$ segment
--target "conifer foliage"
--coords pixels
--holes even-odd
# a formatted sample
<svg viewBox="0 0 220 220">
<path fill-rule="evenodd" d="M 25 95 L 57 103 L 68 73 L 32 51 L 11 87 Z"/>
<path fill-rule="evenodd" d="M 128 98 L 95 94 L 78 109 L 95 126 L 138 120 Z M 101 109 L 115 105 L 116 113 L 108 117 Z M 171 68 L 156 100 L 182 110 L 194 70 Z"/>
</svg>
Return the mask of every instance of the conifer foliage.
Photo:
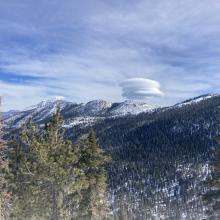
<svg viewBox="0 0 220 220">
<path fill-rule="evenodd" d="M 8 193 L 7 186 L 7 180 L 6 175 L 8 171 L 8 167 L 7 152 L 6 142 L 2 139 L 3 134 L 2 129 L 2 121 L 0 116 L 0 218 L 1 220 L 5 220 L 8 219 L 9 210 L 10 202 L 10 194 Z"/>
<path fill-rule="evenodd" d="M 217 145 L 215 151 L 215 157 L 213 165 L 213 178 L 210 182 L 209 184 L 212 189 L 206 196 L 206 198 L 212 205 L 213 209 L 213 213 L 217 213 L 220 218 L 220 138 L 218 135 L 217 140 Z"/>
<path fill-rule="evenodd" d="M 96 141 L 94 133 L 90 134 L 88 138 L 79 144 L 75 144 L 70 141 L 64 139 L 63 122 L 59 109 L 43 129 L 37 126 L 30 120 L 22 128 L 19 136 L 14 139 L 11 144 L 11 152 L 9 158 L 9 176 L 10 188 L 12 195 L 12 207 L 11 218 L 17 220 L 34 219 L 43 219 L 59 220 L 78 219 L 84 215 L 84 218 L 93 219 L 98 209 L 100 214 L 104 206 L 104 198 L 106 190 L 106 180 L 104 166 L 107 158 L 98 147 Z"/>
<path fill-rule="evenodd" d="M 82 148 L 82 157 L 80 163 L 85 173 L 87 180 L 88 184 L 87 188 L 82 190 L 82 199 L 80 205 L 80 209 L 82 214 L 83 219 L 100 219 L 100 217 L 104 217 L 106 214 L 106 203 L 105 198 L 106 200 L 106 177 L 105 175 L 104 164 L 111 159 L 104 155 L 102 151 L 98 146 L 96 141 L 96 137 L 94 131 L 91 131 L 85 143 L 82 143 L 81 150 Z"/>
</svg>

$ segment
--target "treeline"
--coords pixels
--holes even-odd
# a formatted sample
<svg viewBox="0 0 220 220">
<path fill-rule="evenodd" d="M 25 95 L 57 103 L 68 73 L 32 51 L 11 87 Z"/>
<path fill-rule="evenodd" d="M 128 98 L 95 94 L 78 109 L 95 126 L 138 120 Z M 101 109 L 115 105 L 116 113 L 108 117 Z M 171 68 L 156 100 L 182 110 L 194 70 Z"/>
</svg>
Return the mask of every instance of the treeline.
<svg viewBox="0 0 220 220">
<path fill-rule="evenodd" d="M 0 193 L 0 219 L 4 220 L 8 219 L 17 220 L 70 220 L 81 219 L 86 220 L 97 219 L 107 219 L 108 208 L 106 199 L 107 197 L 106 184 L 105 165 L 111 158 L 106 156 L 99 147 L 96 140 L 95 134 L 92 130 L 87 137 L 75 143 L 64 138 L 63 122 L 59 109 L 51 119 L 43 128 L 33 123 L 31 119 L 21 127 L 19 134 L 13 137 L 8 144 L 7 148 L 4 147 L 6 143 L 1 143 L 0 172 Z"/>
</svg>

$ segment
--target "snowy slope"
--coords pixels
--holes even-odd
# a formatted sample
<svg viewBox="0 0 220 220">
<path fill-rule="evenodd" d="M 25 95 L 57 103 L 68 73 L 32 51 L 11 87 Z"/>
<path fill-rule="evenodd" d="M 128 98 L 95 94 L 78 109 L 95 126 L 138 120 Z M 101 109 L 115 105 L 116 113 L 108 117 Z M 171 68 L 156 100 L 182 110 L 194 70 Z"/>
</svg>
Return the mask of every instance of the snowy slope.
<svg viewBox="0 0 220 220">
<path fill-rule="evenodd" d="M 120 103 L 113 103 L 102 100 L 97 100 L 91 101 L 87 103 L 76 104 L 60 99 L 55 98 L 55 99 L 46 100 L 41 102 L 36 105 L 28 107 L 21 111 L 11 111 L 4 113 L 4 121 L 6 125 L 13 125 L 13 127 L 18 127 L 25 122 L 28 118 L 32 117 L 36 122 L 43 122 L 47 120 L 56 110 L 58 105 L 59 106 L 64 116 L 66 124 L 65 126 L 68 127 L 79 125 L 84 125 L 94 123 L 105 118 L 115 116 L 135 115 L 143 112 L 150 111 L 154 108 L 145 103 L 141 103 L 137 102 L 127 101 Z"/>
<path fill-rule="evenodd" d="M 56 110 L 58 105 L 62 111 L 66 106 L 67 106 L 71 104 L 72 103 L 67 102 L 62 99 L 54 98 L 55 99 L 46 100 L 41 102 L 36 105 L 28 107 L 21 111 L 10 111 L 2 114 L 6 116 L 4 116 L 4 123 L 9 125 L 13 125 L 13 127 L 18 127 L 20 126 L 30 118 L 30 117 L 34 119 L 35 122 L 38 122 L 46 120 L 47 118 L 52 116 L 52 115 Z"/>
<path fill-rule="evenodd" d="M 136 115 L 145 112 L 151 111 L 156 108 L 156 107 L 148 105 L 147 103 L 131 101 L 132 100 L 127 100 L 127 101 L 120 103 L 114 108 L 110 111 L 110 115 L 115 116 L 121 116 L 130 114 L 131 115 Z"/>
<path fill-rule="evenodd" d="M 11 110 L 7 112 L 3 112 L 2 114 L 3 120 L 6 120 L 12 118 L 10 117 L 14 117 L 19 114 L 20 114 L 20 111 L 16 110 Z"/>
<path fill-rule="evenodd" d="M 85 104 L 81 104 L 76 110 L 79 116 L 97 116 L 104 115 L 108 109 L 112 106 L 112 103 L 102 100 L 94 100 Z"/>
<path fill-rule="evenodd" d="M 187 100 L 183 102 L 176 104 L 175 107 L 182 107 L 186 105 L 189 105 L 198 103 L 205 100 L 209 99 L 213 97 L 218 96 L 217 94 L 206 94 L 204 95 L 203 95 L 196 97 L 192 99 Z"/>
<path fill-rule="evenodd" d="M 108 102 L 104 100 L 96 100 L 85 103 L 78 104 L 66 101 L 63 98 L 57 97 L 56 98 L 48 100 L 43 101 L 33 106 L 28 107 L 21 111 L 11 111 L 3 113 L 3 119 L 6 126 L 18 127 L 22 125 L 28 118 L 32 117 L 34 121 L 39 123 L 43 123 L 49 119 L 59 106 L 63 114 L 65 123 L 65 127 L 84 126 L 91 125 L 110 117 L 122 117 L 128 115 L 137 115 L 141 113 L 149 112 L 150 113 L 159 108 L 148 104 L 143 102 L 131 101 L 126 101 L 119 103 L 114 103 Z M 170 108 L 182 107 L 188 105 L 195 104 L 207 99 L 214 97 L 215 95 L 210 94 L 206 95 L 200 96 L 175 105 Z"/>
</svg>

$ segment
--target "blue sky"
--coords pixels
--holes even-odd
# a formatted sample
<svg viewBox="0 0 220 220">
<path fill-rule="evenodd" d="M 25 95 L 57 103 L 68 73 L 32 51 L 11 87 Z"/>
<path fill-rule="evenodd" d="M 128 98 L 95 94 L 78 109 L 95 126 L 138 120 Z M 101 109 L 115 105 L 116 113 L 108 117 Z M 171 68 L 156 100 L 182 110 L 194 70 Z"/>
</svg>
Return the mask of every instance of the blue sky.
<svg viewBox="0 0 220 220">
<path fill-rule="evenodd" d="M 20 109 L 54 96 L 63 96 L 74 102 L 84 102 L 94 99 L 103 99 L 111 101 L 121 101 L 125 99 L 143 99 L 150 104 L 169 105 L 191 97 L 207 93 L 220 93 L 220 2 L 216 0 L 203 1 L 199 0 L 115 0 L 37 0 L 0 0 L 0 93 L 3 97 L 4 109 Z"/>
</svg>

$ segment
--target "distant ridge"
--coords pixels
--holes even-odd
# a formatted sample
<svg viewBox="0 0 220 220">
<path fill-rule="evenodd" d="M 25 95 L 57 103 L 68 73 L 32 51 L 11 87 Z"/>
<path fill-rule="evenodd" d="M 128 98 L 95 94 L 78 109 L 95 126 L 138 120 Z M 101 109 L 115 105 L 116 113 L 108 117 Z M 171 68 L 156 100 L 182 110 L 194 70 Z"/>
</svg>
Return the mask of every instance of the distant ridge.
<svg viewBox="0 0 220 220">
<path fill-rule="evenodd" d="M 3 113 L 3 117 L 5 124 L 9 126 L 18 127 L 25 122 L 28 118 L 32 117 L 35 122 L 39 122 L 43 123 L 49 119 L 55 111 L 58 105 L 59 106 L 65 119 L 66 119 L 65 124 L 66 127 L 82 125 L 87 126 L 108 118 L 114 118 L 128 116 L 133 116 L 137 115 L 141 113 L 151 113 L 157 110 L 162 110 L 167 108 L 150 105 L 144 102 L 128 100 L 118 103 L 114 103 L 103 100 L 94 100 L 87 103 L 81 103 L 79 104 L 66 101 L 64 97 L 56 97 L 51 99 L 42 101 L 35 105 L 28 107 L 23 110 L 19 111 L 13 110 Z M 195 104 L 213 97 L 218 96 L 218 94 L 206 94 L 184 101 L 168 108 L 182 107 L 188 105 Z"/>
</svg>

